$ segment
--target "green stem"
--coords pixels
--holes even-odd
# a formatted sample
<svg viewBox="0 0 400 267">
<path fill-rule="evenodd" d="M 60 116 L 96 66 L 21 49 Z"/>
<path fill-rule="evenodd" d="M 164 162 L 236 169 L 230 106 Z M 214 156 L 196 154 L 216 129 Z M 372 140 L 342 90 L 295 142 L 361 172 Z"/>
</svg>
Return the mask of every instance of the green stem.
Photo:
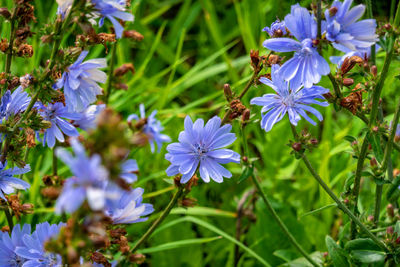
<svg viewBox="0 0 400 267">
<path fill-rule="evenodd" d="M 377 184 L 376 186 L 375 199 L 374 216 L 374 224 L 376 228 L 379 222 L 380 210 L 381 206 L 382 198 L 383 185 Z"/>
<path fill-rule="evenodd" d="M 322 6 L 321 0 L 317 0 L 317 40 L 319 41 L 318 46 L 318 51 L 321 55 L 322 49 L 321 43 L 322 35 L 321 25 L 322 21 L 322 11 L 321 4 Z"/>
<path fill-rule="evenodd" d="M 372 1 L 370 0 L 365 0 L 367 9 L 368 18 L 372 19 L 373 17 Z M 376 61 L 376 55 L 375 51 L 376 47 L 374 44 L 370 49 L 371 53 L 370 54 L 370 59 L 373 65 L 375 65 Z"/>
<path fill-rule="evenodd" d="M 113 44 L 111 54 L 110 65 L 106 87 L 105 103 L 108 104 L 109 98 L 111 94 L 112 89 L 112 85 L 114 70 L 116 53 L 117 45 L 117 41 Z"/>
<path fill-rule="evenodd" d="M 4 210 L 10 230 L 11 233 L 13 228 L 14 227 L 13 220 L 12 216 L 8 207 L 7 205 Z"/>
<path fill-rule="evenodd" d="M 134 246 L 131 250 L 130 253 L 134 253 L 139 247 L 142 244 L 149 238 L 154 231 L 163 221 L 168 215 L 172 209 L 176 204 L 178 200 L 182 195 L 183 194 L 184 186 L 181 185 L 178 190 L 174 195 L 170 202 L 169 202 L 167 206 L 157 219 L 146 232 L 139 240 Z"/>
<path fill-rule="evenodd" d="M 396 134 L 397 124 L 398 126 L 400 115 L 400 98 L 397 106 L 394 115 L 392 122 L 391 128 L 388 141 L 387 142 L 385 147 L 384 156 L 381 166 L 381 171 L 384 173 L 386 171 L 389 159 L 390 159 L 391 154 L 395 136 Z"/>
<path fill-rule="evenodd" d="M 388 250 L 387 246 L 368 230 L 366 226 L 359 220 L 359 218 L 352 213 L 335 194 L 323 180 L 318 174 L 312 166 L 306 155 L 303 152 L 302 157 L 302 159 L 308 169 L 312 175 L 317 181 L 321 186 L 336 203 L 339 209 L 340 209 L 346 214 L 350 217 L 350 219 L 356 223 L 360 228 L 362 230 L 380 247 L 387 252 Z M 297 141 L 297 133 L 295 128 L 292 124 L 291 126 L 293 134 Z"/>
<path fill-rule="evenodd" d="M 287 237 L 291 243 L 313 266 L 319 266 L 308 254 L 297 241 L 293 235 L 290 232 L 284 223 L 276 212 L 267 198 L 265 193 L 263 191 L 260 184 L 257 179 L 253 174 L 252 176 L 252 180 L 256 186 L 257 189 L 268 209 L 279 226 L 283 232 Z"/>
<path fill-rule="evenodd" d="M 56 150 L 57 144 L 53 147 L 52 152 L 52 164 L 53 172 L 53 176 L 57 176 L 58 172 L 58 167 L 57 162 L 58 164 L 57 159 L 58 161 L 56 154 Z"/>
<path fill-rule="evenodd" d="M 13 11 L 12 15 L 10 19 L 11 27 L 10 36 L 9 45 L 6 58 L 5 65 L 5 74 L 9 74 L 10 72 L 13 54 L 13 49 L 16 32 L 16 15 L 17 7 L 15 7 Z M 8 83 L 5 83 L 4 87 L 4 91 L 2 91 L 2 96 L 4 92 L 7 89 Z"/>
<path fill-rule="evenodd" d="M 333 86 L 336 96 L 336 98 L 342 99 L 340 98 L 342 98 L 342 94 L 340 90 L 339 86 L 336 81 L 334 77 L 330 72 L 328 75 L 328 76 Z"/>
</svg>

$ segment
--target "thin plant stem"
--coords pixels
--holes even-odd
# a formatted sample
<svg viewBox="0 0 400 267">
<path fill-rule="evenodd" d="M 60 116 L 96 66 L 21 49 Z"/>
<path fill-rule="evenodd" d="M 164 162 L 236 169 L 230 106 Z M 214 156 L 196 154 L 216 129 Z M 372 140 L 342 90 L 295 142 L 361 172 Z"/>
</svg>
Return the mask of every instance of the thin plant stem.
<svg viewBox="0 0 400 267">
<path fill-rule="evenodd" d="M 374 225 L 376 228 L 379 222 L 380 210 L 381 206 L 382 198 L 383 185 L 379 184 L 376 185 L 375 199 L 374 216 Z"/>
<path fill-rule="evenodd" d="M 252 174 L 252 180 L 256 187 L 259 194 L 263 200 L 272 216 L 279 226 L 290 242 L 300 253 L 302 255 L 314 266 L 319 266 L 308 254 L 304 249 L 298 242 L 295 237 L 291 234 L 289 230 L 285 224 L 278 215 L 268 199 L 259 182 L 256 177 Z M 247 140 L 245 132 L 245 125 L 242 125 L 241 129 L 242 141 L 244 149 L 245 156 L 249 157 L 248 141 Z"/>
<path fill-rule="evenodd" d="M 373 234 L 369 231 L 367 227 L 360 221 L 358 217 L 353 214 L 347 206 L 343 204 L 343 203 L 322 179 L 312 166 L 306 155 L 302 153 L 301 157 L 307 168 L 311 174 L 328 194 L 336 203 L 339 209 L 349 216 L 351 220 L 355 222 L 360 228 L 362 230 L 380 247 L 385 251 L 389 251 L 386 245 L 381 241 Z M 297 132 L 294 126 L 291 124 L 292 131 L 295 138 L 297 141 Z"/>
<path fill-rule="evenodd" d="M 52 150 L 52 162 L 53 176 L 57 176 L 58 174 L 58 166 L 57 161 L 58 159 L 56 155 L 56 149 L 57 145 L 55 145 Z"/>
<path fill-rule="evenodd" d="M 4 210 L 5 214 L 10 230 L 11 233 L 12 231 L 12 230 L 14 226 L 13 221 L 12 214 L 11 214 L 9 209 L 7 205 Z"/>
<path fill-rule="evenodd" d="M 12 60 L 13 54 L 13 49 L 16 32 L 16 22 L 17 5 L 13 10 L 12 17 L 11 15 L 10 21 L 11 25 L 10 34 L 10 38 L 8 46 L 8 49 L 6 57 L 5 66 L 5 74 L 6 74 L 10 73 Z M 4 93 L 7 88 L 8 83 L 5 83 L 4 88 L 3 92 L 2 90 L 2 96 Z"/>
<path fill-rule="evenodd" d="M 308 254 L 297 241 L 293 235 L 290 232 L 284 223 L 276 212 L 267 198 L 261 187 L 260 183 L 258 182 L 257 178 L 252 175 L 252 180 L 256 187 L 259 193 L 267 207 L 267 208 L 283 232 L 287 237 L 292 245 L 314 266 L 319 266 Z"/>
<path fill-rule="evenodd" d="M 400 115 L 400 98 L 397 106 L 394 115 L 392 122 L 391 128 L 388 141 L 387 142 L 385 147 L 384 156 L 381 166 L 381 171 L 384 173 L 386 171 L 389 159 L 391 154 L 395 136 L 396 134 L 397 124 L 398 126 Z"/>
<path fill-rule="evenodd" d="M 112 46 L 111 57 L 110 61 L 110 65 L 108 73 L 108 78 L 106 86 L 106 88 L 105 103 L 108 104 L 109 98 L 111 94 L 112 88 L 112 84 L 114 72 L 115 61 L 117 45 L 117 40 Z"/>
<path fill-rule="evenodd" d="M 178 189 L 178 191 L 176 192 L 171 200 L 163 211 L 157 219 L 146 232 L 133 247 L 130 252 L 133 253 L 138 249 L 140 245 L 144 243 L 151 235 L 154 231 L 163 221 L 169 214 L 172 209 L 176 204 L 178 200 L 182 195 L 184 190 L 184 186 L 181 185 Z"/>
<path fill-rule="evenodd" d="M 321 41 L 322 37 L 322 32 L 321 28 L 322 20 L 322 9 L 321 4 L 322 6 L 321 0 L 317 0 L 317 40 L 320 41 Z M 318 45 L 318 51 L 321 55 L 322 49 L 322 47 L 320 43 Z"/>
<path fill-rule="evenodd" d="M 370 0 L 365 0 L 367 9 L 368 18 L 372 19 L 373 17 L 372 1 Z M 376 54 L 375 52 L 376 48 L 375 44 L 370 48 L 371 52 L 370 55 L 370 59 L 372 64 L 375 65 L 376 61 Z"/>
<path fill-rule="evenodd" d="M 328 76 L 333 86 L 336 96 L 336 98 L 342 98 L 342 94 L 338 84 L 337 83 L 334 77 L 330 72 L 328 75 Z"/>
</svg>

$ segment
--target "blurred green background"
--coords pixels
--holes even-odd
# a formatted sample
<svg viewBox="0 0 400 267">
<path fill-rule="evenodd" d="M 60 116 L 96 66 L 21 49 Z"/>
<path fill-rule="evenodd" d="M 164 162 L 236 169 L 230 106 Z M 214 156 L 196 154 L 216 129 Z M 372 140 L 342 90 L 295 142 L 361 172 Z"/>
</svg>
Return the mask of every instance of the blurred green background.
<svg viewBox="0 0 400 267">
<path fill-rule="evenodd" d="M 268 52 L 261 46 L 267 35 L 260 30 L 278 18 L 283 19 L 296 1 L 266 0 L 221 1 L 201 0 L 180 0 L 168 1 L 132 1 L 131 7 L 136 22 L 127 24 L 127 29 L 133 29 L 143 34 L 144 40 L 138 43 L 123 39 L 118 44 L 116 67 L 126 63 L 133 63 L 137 72 L 126 79 L 129 89 L 114 92 L 110 100 L 110 105 L 124 116 L 138 112 L 139 103 L 145 103 L 147 112 L 156 109 L 168 135 L 175 141 L 183 127 L 183 118 L 189 114 L 193 119 L 200 118 L 208 119 L 215 115 L 223 116 L 226 106 L 222 88 L 225 83 L 230 83 L 234 92 L 240 92 L 252 74 L 249 57 L 250 49 L 259 49 L 261 55 Z M 195 208 L 176 208 L 166 221 L 141 250 L 147 257 L 146 264 L 153 266 L 231 266 L 234 261 L 234 245 L 227 236 L 235 237 L 238 203 L 242 196 L 255 188 L 249 179 L 239 184 L 238 179 L 242 171 L 240 165 L 230 164 L 229 168 L 234 175 L 220 184 L 199 182 L 190 195 L 199 201 Z M 306 213 L 333 203 L 319 187 L 300 162 L 290 155 L 291 149 L 287 144 L 292 137 L 288 121 L 283 119 L 267 134 L 259 126 L 260 108 L 252 107 L 253 122 L 247 128 L 247 137 L 253 157 L 259 157 L 255 163 L 258 175 L 271 202 L 290 230 L 307 251 L 326 251 L 325 235 L 337 236 L 340 228 L 348 222 L 347 218 L 335 208 L 330 208 L 308 215 Z M 351 157 L 349 143 L 342 138 L 347 135 L 357 136 L 365 125 L 345 111 L 338 112 L 330 105 L 328 108 L 318 108 L 324 115 L 324 121 L 315 127 L 301 120 L 297 130 L 305 128 L 320 140 L 320 146 L 310 154 L 310 158 L 325 181 L 338 195 L 342 191 L 345 179 L 352 175 L 357 161 Z M 274 267 L 301 256 L 291 246 L 267 211 L 263 202 L 251 191 L 245 205 L 253 219 L 242 217 L 242 228 L 247 230 L 239 239 Z M 168 202 L 173 194 L 171 184 L 166 181 L 165 169 L 170 165 L 164 158 L 165 145 L 160 153 L 151 154 L 149 147 L 136 152 L 134 157 L 138 162 L 140 170 L 139 181 L 134 185 L 143 187 L 147 193 L 145 201 L 153 204 L 156 211 L 149 221 L 129 226 L 128 230 L 132 240 L 139 238 Z M 32 188 L 22 195 L 35 204 L 36 212 L 23 218 L 22 222 L 35 223 L 45 221 L 57 222 L 61 219 L 51 213 L 52 204 L 42 199 L 39 193 L 43 176 L 51 173 L 51 152 L 38 145 L 30 155 L 33 170 L 24 177 L 32 183 Z M 40 42 L 40 36 L 36 34 L 28 40 L 34 46 L 34 56 L 30 59 L 15 59 L 12 66 L 12 73 L 21 76 L 34 70 L 40 63 L 42 67 L 49 56 L 50 46 Z M 32 30 L 38 33 L 41 25 L 54 21 L 57 6 L 55 1 L 34 0 L 37 23 L 32 25 Z M 395 77 L 398 73 L 398 62 L 394 63 L 384 88 L 384 114 L 392 114 L 399 83 Z M 363 184 L 360 209 L 364 215 L 372 214 L 374 183 L 366 178 Z M 390 1 L 373 1 L 374 13 L 379 21 L 389 17 Z M 252 87 L 242 102 L 249 107 L 250 98 L 272 91 L 264 85 Z M 259 262 L 240 249 L 240 266 L 259 266 Z M 90 58 L 107 56 L 104 47 L 96 46 L 90 52 Z M 1 38 L 8 38 L 10 25 L 0 18 Z M 233 145 L 234 150 L 242 153 L 241 137 Z M 319 85 L 330 88 L 330 82 L 325 76 Z M 65 38 L 62 46 L 73 45 L 73 39 Z M 239 122 L 233 121 L 234 131 L 239 135 Z M 382 63 L 383 53 L 378 53 L 378 70 Z M 62 167 L 59 174 L 68 176 L 68 168 Z M 1 0 L 1 6 L 11 6 L 10 0 Z M 216 238 L 222 235 L 208 224 L 225 232 L 224 238 Z M 312 1 L 301 1 L 302 6 L 309 7 Z M 334 52 L 325 50 L 325 59 Z M 190 240 L 185 243 L 174 243 L 180 240 Z M 4 63 L 4 55 L 0 55 L 0 61 Z M 6 222 L 1 213 L 2 226 Z"/>
</svg>

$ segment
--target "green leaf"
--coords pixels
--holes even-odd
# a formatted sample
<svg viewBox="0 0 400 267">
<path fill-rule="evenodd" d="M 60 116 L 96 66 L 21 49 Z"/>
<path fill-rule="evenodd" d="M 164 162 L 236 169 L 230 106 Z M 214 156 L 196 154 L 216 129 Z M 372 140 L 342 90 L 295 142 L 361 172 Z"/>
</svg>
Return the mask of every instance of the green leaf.
<svg viewBox="0 0 400 267">
<path fill-rule="evenodd" d="M 332 259 L 334 267 L 345 267 L 350 266 L 348 261 L 347 259 L 347 255 L 346 251 L 337 244 L 336 243 L 330 236 L 326 236 L 326 239 L 325 239 L 329 254 Z"/>
<path fill-rule="evenodd" d="M 244 181 L 250 177 L 252 174 L 253 176 L 254 168 L 253 166 L 246 166 L 241 175 L 239 178 L 238 183 L 240 183 Z"/>
<path fill-rule="evenodd" d="M 182 240 L 170 242 L 157 246 L 138 250 L 139 253 L 147 254 L 168 250 L 183 247 L 189 246 L 195 244 L 199 244 L 211 242 L 223 238 L 220 236 L 215 236 L 217 237 L 203 238 L 199 238 Z"/>
<path fill-rule="evenodd" d="M 279 258 L 280 258 L 286 262 L 289 262 L 296 258 L 297 254 L 294 251 L 286 249 L 285 250 L 281 249 L 283 250 L 277 250 L 273 252 L 273 255 Z"/>
<path fill-rule="evenodd" d="M 372 266 L 379 266 L 384 263 L 385 258 L 386 254 L 383 252 L 377 251 L 371 250 L 373 251 L 365 250 L 352 250 L 351 255 L 352 259 L 358 262 L 368 264 L 375 264 Z"/>
<path fill-rule="evenodd" d="M 343 137 L 344 139 L 351 143 L 355 141 L 356 141 L 358 140 L 354 137 L 349 135 L 347 135 Z"/>
<path fill-rule="evenodd" d="M 335 203 L 331 203 L 333 204 L 329 204 L 320 208 L 310 211 L 300 215 L 299 218 L 300 219 L 306 216 L 308 216 L 322 211 L 329 208 L 335 207 L 338 205 Z"/>
<path fill-rule="evenodd" d="M 360 238 L 358 239 L 352 240 L 346 243 L 345 248 L 345 249 L 350 251 L 355 250 L 370 250 L 381 251 L 380 247 L 374 242 L 371 239 L 367 238 Z"/>
<path fill-rule="evenodd" d="M 375 156 L 379 163 L 380 162 L 381 162 L 383 157 L 382 152 L 382 148 L 381 143 L 380 136 L 376 134 L 367 134 L 367 138 L 372 147 Z"/>
</svg>

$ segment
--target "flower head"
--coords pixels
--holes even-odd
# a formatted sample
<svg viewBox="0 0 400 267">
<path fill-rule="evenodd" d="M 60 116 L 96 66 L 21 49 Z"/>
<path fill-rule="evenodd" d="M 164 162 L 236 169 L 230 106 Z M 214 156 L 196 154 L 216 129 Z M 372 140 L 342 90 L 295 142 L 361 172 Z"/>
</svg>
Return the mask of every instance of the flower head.
<svg viewBox="0 0 400 267">
<path fill-rule="evenodd" d="M 61 227 L 65 225 L 64 223 L 50 225 L 47 221 L 36 226 L 36 230 L 30 235 L 28 234 L 24 234 L 22 240 L 22 246 L 18 246 L 15 251 L 17 255 L 26 259 L 26 261 L 23 266 L 32 266 L 55 267 L 62 266 L 62 260 L 60 255 L 53 253 L 47 252 L 45 249 L 45 243 L 59 234 Z"/>
<path fill-rule="evenodd" d="M 282 68 L 279 70 L 282 76 L 286 81 L 290 81 L 293 89 L 299 88 L 303 85 L 305 87 L 310 87 L 314 84 L 319 82 L 321 78 L 321 75 L 327 75 L 330 71 L 328 63 L 325 60 L 318 52 L 313 43 L 316 37 L 317 28 L 317 24 L 313 16 L 305 8 L 301 7 L 297 3 L 297 5 L 292 6 L 291 13 L 286 16 L 284 21 L 287 28 L 290 32 L 298 41 L 288 38 L 274 38 L 264 41 L 263 46 L 271 50 L 278 52 L 287 52 L 296 51 L 293 57 L 283 64 Z"/>
<path fill-rule="evenodd" d="M 3 119 L 7 119 L 11 116 L 18 114 L 26 110 L 27 106 L 28 106 L 31 99 L 21 86 L 20 85 L 17 89 L 16 88 L 12 94 L 10 91 L 11 90 L 7 90 L 1 99 L 0 110 L 0 118 Z"/>
<path fill-rule="evenodd" d="M 101 111 L 105 109 L 106 105 L 105 104 L 102 104 L 98 105 L 91 105 L 87 108 L 81 113 L 81 118 L 77 120 L 76 119 L 73 123 L 75 127 L 78 127 L 86 131 L 92 129 L 96 128 L 97 124 L 96 122 L 97 118 Z"/>
<path fill-rule="evenodd" d="M 10 236 L 8 232 L 0 232 L 0 266 L 19 267 L 23 265 L 26 260 L 25 258 L 20 256 L 15 253 L 16 248 L 19 247 L 24 246 L 23 239 L 23 235 L 31 235 L 31 228 L 29 224 L 24 224 L 22 229 L 18 223 L 13 229 Z"/>
<path fill-rule="evenodd" d="M 26 173 L 30 171 L 31 170 L 29 164 L 26 165 L 22 168 L 15 167 L 13 168 L 5 169 L 7 165 L 7 160 L 4 164 L 0 162 L 0 197 L 4 200 L 6 200 L 4 194 L 9 194 L 14 193 L 16 189 L 20 190 L 24 190 L 30 188 L 30 184 L 18 178 L 17 178 L 13 176 L 18 175 Z"/>
<path fill-rule="evenodd" d="M 51 102 L 46 106 L 42 104 L 39 110 L 40 115 L 42 116 L 44 120 L 51 122 L 51 127 L 45 130 L 43 138 L 43 146 L 47 143 L 48 147 L 54 147 L 56 138 L 60 142 L 64 142 L 65 140 L 63 133 L 69 136 L 78 136 L 79 134 L 75 127 L 69 122 L 64 119 L 68 119 L 77 120 L 81 118 L 81 115 L 76 113 L 72 113 L 68 111 L 67 107 L 64 106 L 63 103 L 57 102 L 53 104 Z"/>
<path fill-rule="evenodd" d="M 121 172 L 120 177 L 126 181 L 129 185 L 137 180 L 137 175 L 135 174 L 139 171 L 138 166 L 136 160 L 132 159 L 129 159 L 122 163 L 121 168 Z"/>
<path fill-rule="evenodd" d="M 319 86 L 312 86 L 311 88 L 295 89 L 291 88 L 289 82 L 282 80 L 284 79 L 280 76 L 279 65 L 273 65 L 271 71 L 272 81 L 264 77 L 260 78 L 260 81 L 273 89 L 277 94 L 266 94 L 261 97 L 256 97 L 252 99 L 250 103 L 256 105 L 263 106 L 261 111 L 262 115 L 261 126 L 266 132 L 270 131 L 275 123 L 279 122 L 287 112 L 292 125 L 297 125 L 297 122 L 303 117 L 309 122 L 315 126 L 315 122 L 307 115 L 306 111 L 314 115 L 321 121 L 323 118 L 319 111 L 308 105 L 315 104 L 322 106 L 327 106 L 328 102 L 320 102 L 316 99 L 324 99 L 322 95 L 329 92 L 329 90 Z"/>
<path fill-rule="evenodd" d="M 53 87 L 57 89 L 64 88 L 65 101 L 69 111 L 81 112 L 96 100 L 97 95 L 102 94 L 102 90 L 98 83 L 105 83 L 107 79 L 107 74 L 99 70 L 99 68 L 103 68 L 107 66 L 105 58 L 91 59 L 83 62 L 89 51 L 83 51 L 78 58 L 62 75 L 62 76 Z"/>
<path fill-rule="evenodd" d="M 270 27 L 264 27 L 262 31 L 266 32 L 268 33 L 270 37 L 280 37 L 287 34 L 285 23 L 284 21 L 280 21 L 278 18 L 276 21 L 272 23 Z"/>
<path fill-rule="evenodd" d="M 78 209 L 86 199 L 92 210 L 100 210 L 104 207 L 106 199 L 110 197 L 110 194 L 107 189 L 108 183 L 108 172 L 101 164 L 101 159 L 99 155 L 94 155 L 89 158 L 86 154 L 84 148 L 76 139 L 72 139 L 71 143 L 75 156 L 72 156 L 69 152 L 62 148 L 58 148 L 56 151 L 57 156 L 67 165 L 69 166 L 73 176 L 67 179 L 64 184 L 62 192 L 57 200 L 55 209 L 57 213 L 67 212 L 71 213 Z"/>
<path fill-rule="evenodd" d="M 134 21 L 134 16 L 130 13 L 126 12 L 126 0 L 91 0 L 96 10 L 100 14 L 101 18 L 99 22 L 100 27 L 103 26 L 105 18 L 109 19 L 112 23 L 114 27 L 117 38 L 121 38 L 123 31 L 123 26 L 119 23 L 117 19 L 120 19 L 124 21 Z"/>
<path fill-rule="evenodd" d="M 350 9 L 353 0 L 345 0 L 343 3 L 339 1 L 335 0 L 332 5 L 331 8 L 325 11 L 325 15 L 327 23 L 326 30 L 326 37 L 329 41 L 334 42 L 333 45 L 336 49 L 346 52 L 345 49 L 356 50 L 362 50 L 370 47 L 376 43 L 378 35 L 376 35 L 376 21 L 373 19 L 368 19 L 357 21 L 361 18 L 365 11 L 365 6 L 360 4 Z"/>
<path fill-rule="evenodd" d="M 125 191 L 120 198 L 113 201 L 107 201 L 107 204 L 105 208 L 105 214 L 111 218 L 114 224 L 130 224 L 145 221 L 149 218 L 142 218 L 142 216 L 146 216 L 154 211 L 153 206 L 150 204 L 142 203 L 142 195 L 144 190 L 141 188 L 137 188 L 129 192 Z"/>
<path fill-rule="evenodd" d="M 147 137 L 151 147 L 151 151 L 154 152 L 155 146 L 154 142 L 155 143 L 157 144 L 158 150 L 159 152 L 162 146 L 162 143 L 171 141 L 170 137 L 166 135 L 161 133 L 164 129 L 162 126 L 160 121 L 155 118 L 155 116 L 157 112 L 157 110 L 155 110 L 146 118 L 144 105 L 142 104 L 141 103 L 139 107 L 140 111 L 140 118 L 137 114 L 132 114 L 128 116 L 127 121 L 137 120 L 141 119 L 147 119 L 145 124 L 143 127 L 143 132 Z"/>
<path fill-rule="evenodd" d="M 232 150 L 222 148 L 233 143 L 236 138 L 234 133 L 230 133 L 232 126 L 228 124 L 221 127 L 221 119 L 216 116 L 209 120 L 205 126 L 203 119 L 197 119 L 194 124 L 188 115 L 184 121 L 185 130 L 179 134 L 179 143 L 173 143 L 167 146 L 168 153 L 164 157 L 171 162 L 171 166 L 166 171 L 169 176 L 175 175 L 179 173 L 182 174 L 181 183 L 185 183 L 190 180 L 199 167 L 201 177 L 205 182 L 209 182 L 210 178 L 219 183 L 223 182 L 223 177 L 229 178 L 233 175 L 220 164 L 225 164 L 231 162 L 240 163 L 240 155 Z"/>
<path fill-rule="evenodd" d="M 56 0 L 56 1 L 58 5 L 57 14 L 60 15 L 61 15 L 62 19 L 64 19 L 66 15 L 67 16 L 70 11 L 74 0 Z"/>
</svg>

